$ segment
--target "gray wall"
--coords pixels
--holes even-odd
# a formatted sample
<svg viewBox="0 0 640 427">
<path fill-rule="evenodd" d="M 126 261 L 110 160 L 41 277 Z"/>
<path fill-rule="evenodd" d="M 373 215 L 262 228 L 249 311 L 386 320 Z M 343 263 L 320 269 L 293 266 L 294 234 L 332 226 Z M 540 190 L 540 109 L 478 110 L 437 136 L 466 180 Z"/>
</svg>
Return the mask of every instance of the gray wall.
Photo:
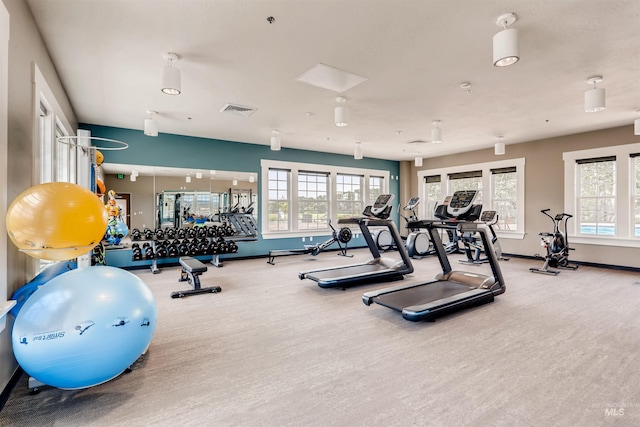
<svg viewBox="0 0 640 427">
<path fill-rule="evenodd" d="M 36 63 L 61 106 L 74 129 L 78 127 L 75 116 L 29 9 L 24 0 L 2 0 L 10 14 L 10 28 L 8 82 L 8 178 L 8 191 L 7 198 L 10 203 L 19 193 L 32 186 L 33 168 L 34 125 L 33 63 Z M 6 246 L 7 260 L 7 297 L 33 277 L 35 261 L 20 251 L 9 241 Z M 17 367 L 11 351 L 11 332 L 13 320 L 9 314 L 6 328 L 0 335 L 0 373 L 0 388 L 4 389 Z"/>
<path fill-rule="evenodd" d="M 563 152 L 629 144 L 640 142 L 640 137 L 634 135 L 633 126 L 629 125 L 618 128 L 541 140 L 518 144 L 507 145 L 505 156 L 494 156 L 493 149 L 475 151 L 447 156 L 425 159 L 421 168 L 415 168 L 412 162 L 406 162 L 401 171 L 407 171 L 401 177 L 403 183 L 409 181 L 410 194 L 416 195 L 418 191 L 417 171 L 515 158 L 525 158 L 525 202 L 526 206 L 525 217 L 525 236 L 524 240 L 502 239 L 501 246 L 504 252 L 530 256 L 543 251 L 540 245 L 539 232 L 552 232 L 552 222 L 540 213 L 541 209 L 550 208 L 552 212 L 564 212 L 564 163 L 562 158 Z M 640 249 L 609 246 L 601 246 L 570 243 L 576 250 L 570 254 L 572 260 L 622 266 L 639 267 L 638 260 Z"/>
</svg>

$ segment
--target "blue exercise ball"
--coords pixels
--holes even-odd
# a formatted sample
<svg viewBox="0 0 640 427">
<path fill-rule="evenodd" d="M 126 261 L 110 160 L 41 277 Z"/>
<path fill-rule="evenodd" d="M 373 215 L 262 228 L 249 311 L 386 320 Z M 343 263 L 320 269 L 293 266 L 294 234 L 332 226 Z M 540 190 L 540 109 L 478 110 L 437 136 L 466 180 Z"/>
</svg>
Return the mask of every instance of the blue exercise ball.
<svg viewBox="0 0 640 427">
<path fill-rule="evenodd" d="M 28 375 L 47 385 L 64 389 L 79 389 L 94 386 L 115 378 L 128 368 L 142 355 L 152 339 L 157 321 L 157 306 L 151 290 L 139 277 L 125 270 L 107 266 L 94 266 L 69 271 L 50 280 L 35 291 L 22 307 L 15 321 L 12 333 L 12 342 L 16 360 Z"/>
<path fill-rule="evenodd" d="M 77 268 L 77 262 L 73 261 L 61 261 L 47 266 L 29 282 L 15 291 L 11 298 L 17 302 L 10 311 L 15 318 L 17 316 L 20 310 L 29 298 L 38 288 L 46 283 L 53 278 L 64 273 Z"/>
</svg>

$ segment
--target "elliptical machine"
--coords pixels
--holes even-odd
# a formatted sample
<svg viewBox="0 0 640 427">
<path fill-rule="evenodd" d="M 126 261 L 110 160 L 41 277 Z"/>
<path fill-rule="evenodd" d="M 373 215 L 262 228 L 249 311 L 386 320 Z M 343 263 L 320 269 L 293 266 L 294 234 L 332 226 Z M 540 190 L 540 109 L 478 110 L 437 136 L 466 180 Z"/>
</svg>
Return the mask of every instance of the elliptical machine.
<svg viewBox="0 0 640 427">
<path fill-rule="evenodd" d="M 435 254 L 435 250 L 427 232 L 411 226 L 410 224 L 419 221 L 415 211 L 419 203 L 419 197 L 412 197 L 403 209 L 411 212 L 411 214 L 408 218 L 400 214 L 407 221 L 407 227 L 410 231 L 405 241 L 405 246 L 407 250 L 408 254 L 411 258 L 420 259 L 426 256 Z"/>
<path fill-rule="evenodd" d="M 419 221 L 416 211 L 420 201 L 420 197 L 412 197 L 402 209 L 411 213 L 408 217 L 401 214 L 398 206 L 398 213 L 406 222 L 410 232 L 406 238 L 402 238 L 408 253 L 411 258 L 418 259 L 435 253 L 427 232 L 419 229 L 410 227 L 410 223 Z M 374 240 L 378 249 L 382 251 L 386 251 L 396 249 L 390 231 L 386 229 L 382 229 L 374 234 Z"/>
<path fill-rule="evenodd" d="M 530 268 L 531 272 L 552 275 L 557 275 L 561 272 L 557 270 L 552 270 L 548 267 L 576 270 L 579 265 L 569 264 L 569 251 L 575 249 L 568 246 L 567 229 L 567 221 L 574 216 L 566 213 L 559 213 L 552 217 L 549 213 L 550 209 L 544 209 L 540 211 L 554 222 L 554 228 L 553 233 L 538 233 L 541 238 L 541 244 L 546 250 L 545 261 L 542 268 Z M 542 258 L 539 254 L 535 256 Z"/>
</svg>

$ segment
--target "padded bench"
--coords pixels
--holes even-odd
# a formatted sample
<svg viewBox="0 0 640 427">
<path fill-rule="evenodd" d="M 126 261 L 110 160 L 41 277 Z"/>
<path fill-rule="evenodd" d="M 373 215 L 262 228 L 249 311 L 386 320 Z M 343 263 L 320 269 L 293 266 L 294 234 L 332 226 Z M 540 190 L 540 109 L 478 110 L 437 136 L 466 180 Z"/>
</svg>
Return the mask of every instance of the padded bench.
<svg viewBox="0 0 640 427">
<path fill-rule="evenodd" d="M 199 276 L 203 273 L 207 271 L 207 266 L 195 258 L 187 256 L 183 257 L 179 257 L 179 261 L 181 266 L 181 274 L 179 282 L 187 281 L 192 287 L 192 289 L 172 292 L 171 297 L 174 298 L 180 298 L 191 295 L 207 293 L 214 293 L 221 292 L 221 288 L 217 286 L 202 288 L 201 285 Z"/>
</svg>

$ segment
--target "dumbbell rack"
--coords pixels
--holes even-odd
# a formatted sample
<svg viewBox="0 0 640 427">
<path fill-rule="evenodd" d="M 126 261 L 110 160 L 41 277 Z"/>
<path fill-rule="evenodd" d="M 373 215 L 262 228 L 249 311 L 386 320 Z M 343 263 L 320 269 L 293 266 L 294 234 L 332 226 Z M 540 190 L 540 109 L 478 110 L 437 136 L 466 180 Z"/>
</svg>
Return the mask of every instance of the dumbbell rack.
<svg viewBox="0 0 640 427">
<path fill-rule="evenodd" d="M 255 238 L 240 238 L 236 240 L 237 233 L 233 233 L 234 230 L 227 225 L 223 228 L 228 235 L 208 235 L 204 236 L 200 233 L 200 237 L 196 236 L 193 232 L 186 234 L 190 229 L 179 234 L 184 235 L 186 240 L 190 238 L 197 239 L 206 239 L 208 242 L 207 247 L 216 241 L 222 239 L 225 244 L 231 247 L 231 251 L 226 250 L 222 253 L 213 253 L 210 263 L 218 268 L 223 266 L 221 255 L 228 253 L 237 253 L 237 246 L 236 241 L 255 241 Z M 145 257 L 134 261 L 152 260 L 151 271 L 155 274 L 160 272 L 157 261 L 159 257 L 157 255 L 159 248 L 159 241 L 163 242 L 173 240 L 171 237 L 164 239 L 164 234 L 157 231 L 151 233 L 151 230 L 144 230 L 149 231 L 140 236 L 137 240 L 149 242 L 153 256 L 152 258 Z M 186 255 L 177 254 L 172 256 L 160 257 L 161 258 L 175 258 Z M 189 256 L 206 255 L 204 254 L 190 253 Z"/>
</svg>

